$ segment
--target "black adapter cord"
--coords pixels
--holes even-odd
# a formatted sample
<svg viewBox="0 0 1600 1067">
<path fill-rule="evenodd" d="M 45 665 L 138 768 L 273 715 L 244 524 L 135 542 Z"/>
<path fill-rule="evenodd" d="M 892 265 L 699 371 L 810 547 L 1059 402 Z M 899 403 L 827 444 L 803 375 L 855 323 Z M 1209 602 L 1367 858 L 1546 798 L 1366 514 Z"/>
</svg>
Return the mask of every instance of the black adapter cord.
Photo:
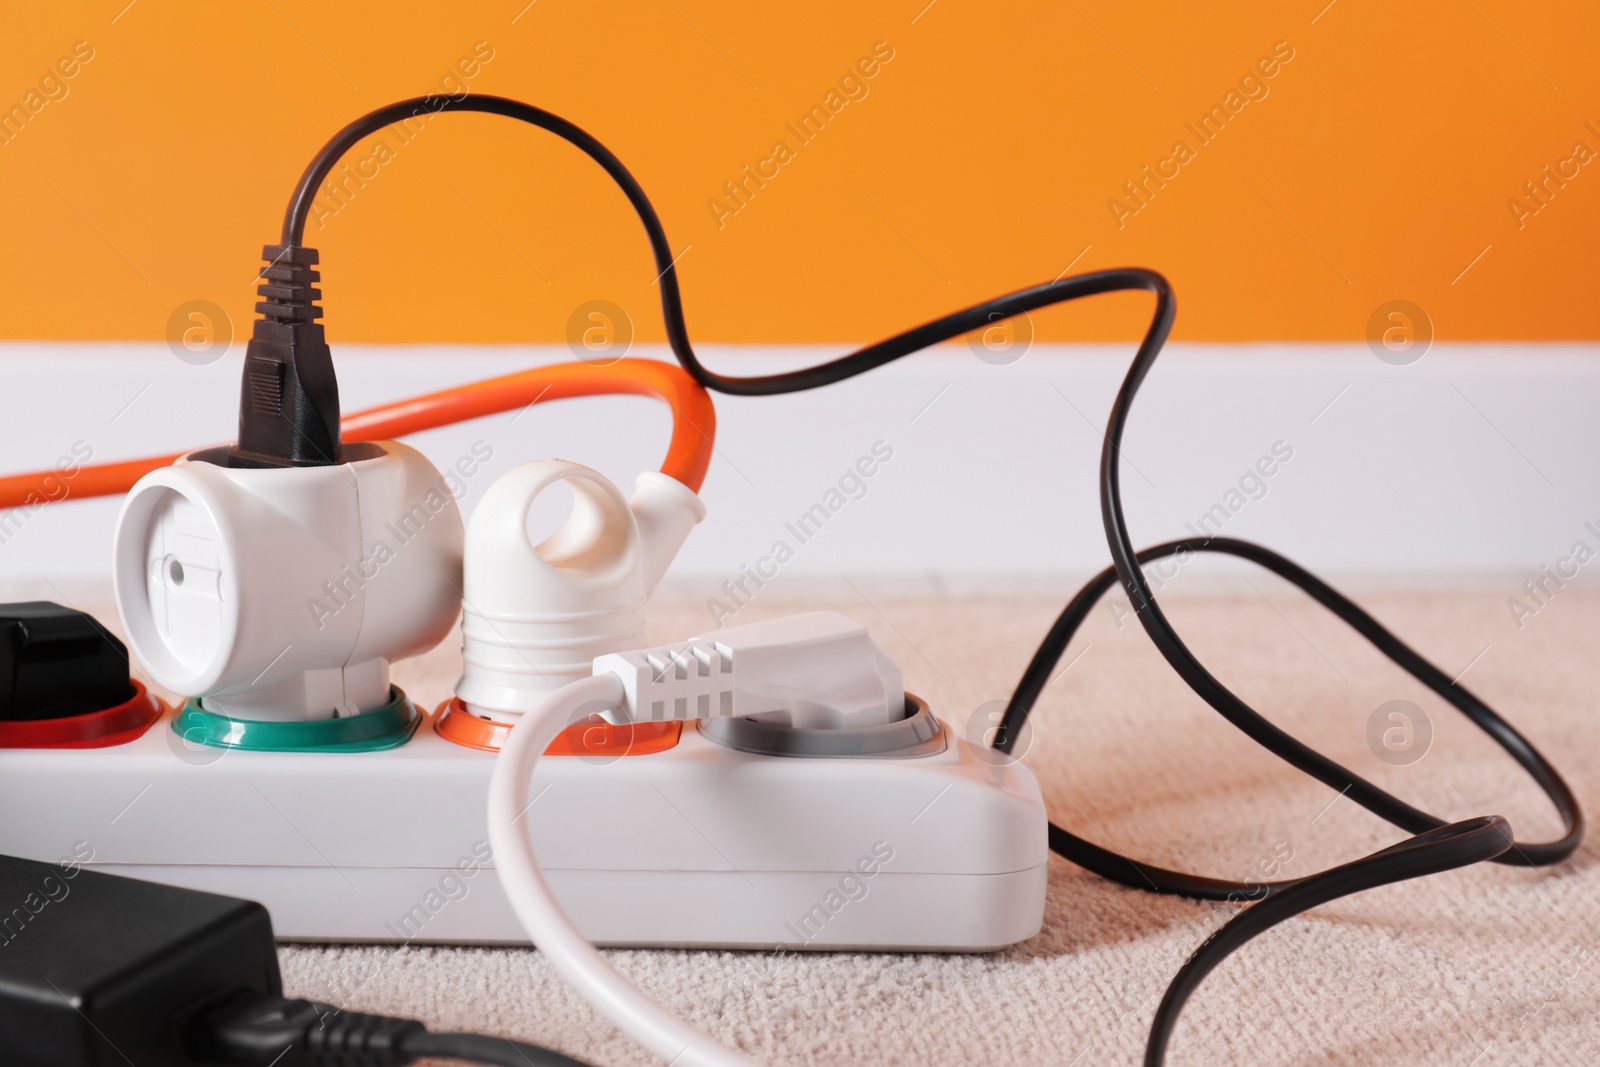
<svg viewBox="0 0 1600 1067">
<path fill-rule="evenodd" d="M 1124 268 L 1088 273 L 1017 291 L 948 315 L 812 368 L 765 376 L 732 377 L 713 373 L 701 364 L 689 340 L 673 256 L 659 218 L 640 185 L 612 153 L 581 128 L 540 108 L 497 96 L 470 96 L 442 103 L 419 97 L 382 108 L 346 126 L 319 152 L 301 178 L 284 220 L 283 243 L 299 246 L 316 192 L 342 155 L 368 135 L 417 115 L 448 110 L 494 114 L 523 121 L 556 134 L 593 158 L 620 187 L 643 224 L 659 274 L 662 309 L 670 348 L 683 368 L 707 389 L 740 396 L 769 396 L 812 389 L 845 380 L 937 343 L 1030 310 L 1102 293 L 1135 290 L 1154 293 L 1156 309 L 1112 407 L 1099 469 L 1101 513 L 1113 564 L 1070 601 L 1037 650 L 1008 704 L 994 747 L 1008 753 L 1074 632 L 1114 581 L 1122 584 L 1145 631 L 1174 671 L 1217 712 L 1271 752 L 1415 837 L 1361 859 L 1302 879 L 1264 884 L 1236 882 L 1170 871 L 1111 852 L 1051 823 L 1048 836 L 1051 850 L 1095 873 L 1133 888 L 1214 900 L 1259 901 L 1203 944 L 1176 977 L 1155 1016 L 1145 1058 L 1148 1067 L 1160 1064 L 1177 1014 L 1205 974 L 1247 939 L 1292 915 L 1353 892 L 1486 860 L 1522 866 L 1552 865 L 1570 856 L 1582 840 L 1585 822 L 1575 798 L 1554 767 L 1505 720 L 1341 594 L 1293 562 L 1265 547 L 1227 538 L 1175 541 L 1136 553 L 1123 514 L 1118 459 L 1133 399 L 1170 334 L 1176 303 L 1166 278 L 1143 268 Z M 1548 796 L 1563 821 L 1563 836 L 1549 842 L 1517 843 L 1503 818 L 1489 817 L 1449 824 L 1374 785 L 1275 726 L 1209 673 L 1179 636 L 1156 601 L 1140 564 L 1182 552 L 1220 552 L 1255 562 L 1292 582 L 1355 629 L 1400 667 L 1458 709 L 1512 755 Z"/>
<path fill-rule="evenodd" d="M 425 1057 L 453 1058 L 502 1067 L 588 1067 L 580 1061 L 551 1050 L 523 1042 L 477 1034 L 430 1032 L 418 1021 L 347 1011 L 313 1001 L 248 993 L 200 1016 L 192 1026 L 188 1052 L 200 1062 L 255 1067 L 403 1067 Z"/>
</svg>

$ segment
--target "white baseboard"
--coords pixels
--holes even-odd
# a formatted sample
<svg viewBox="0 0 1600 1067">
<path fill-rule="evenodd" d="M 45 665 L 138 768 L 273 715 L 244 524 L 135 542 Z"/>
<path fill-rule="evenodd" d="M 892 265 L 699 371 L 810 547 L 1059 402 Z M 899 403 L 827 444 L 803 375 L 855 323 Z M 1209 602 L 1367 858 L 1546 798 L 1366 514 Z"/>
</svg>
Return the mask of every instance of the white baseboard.
<svg viewBox="0 0 1600 1067">
<path fill-rule="evenodd" d="M 1419 363 L 1401 368 L 1378 361 L 1363 344 L 1173 345 L 1150 374 L 1129 425 L 1124 480 L 1128 515 L 1138 544 L 1170 539 L 1220 504 L 1223 533 L 1263 541 L 1322 573 L 1406 582 L 1526 577 L 1567 555 L 1579 540 L 1600 551 L 1600 344 L 1437 344 Z M 841 573 L 963 586 L 980 575 L 1032 575 L 1053 585 L 1106 564 L 1094 482 L 1103 425 L 1132 346 L 1040 346 L 1009 367 L 982 363 L 963 346 L 948 346 L 822 391 L 777 398 L 718 397 L 718 453 L 704 491 L 710 517 L 691 537 L 672 573 L 675 586 L 711 594 L 785 541 L 793 553 L 775 580 L 780 586 Z M 211 367 L 188 366 L 158 343 L 1 343 L 0 468 L 8 472 L 48 466 L 77 446 L 101 462 L 228 440 L 234 431 L 242 346 Z M 628 489 L 637 471 L 658 464 L 670 426 L 664 407 L 639 397 L 559 402 L 420 435 L 412 440 L 442 466 L 485 441 L 495 454 L 470 484 L 462 507 L 469 509 L 492 479 L 520 461 L 557 455 L 593 465 Z M 336 348 L 345 411 L 571 356 L 564 347 L 340 346 Z M 0 581 L 86 583 L 106 579 L 116 501 L 94 500 L 51 506 L 12 522 L 0 552 Z M 704 346 L 707 364 L 750 374 L 824 357 L 835 350 Z M 1274 445 L 1291 452 L 1252 499 L 1228 494 Z M 828 495 L 874 444 L 893 453 L 853 494 Z M 803 543 L 790 526 L 814 505 L 841 502 Z M 633 354 L 668 359 L 665 349 L 645 348 Z"/>
</svg>

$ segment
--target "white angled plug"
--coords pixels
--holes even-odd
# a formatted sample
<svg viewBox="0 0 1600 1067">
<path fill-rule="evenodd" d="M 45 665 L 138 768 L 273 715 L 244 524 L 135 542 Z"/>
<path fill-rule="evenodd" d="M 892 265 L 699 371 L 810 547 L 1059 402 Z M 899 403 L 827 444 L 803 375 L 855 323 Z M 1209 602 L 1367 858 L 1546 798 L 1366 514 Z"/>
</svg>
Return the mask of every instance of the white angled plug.
<svg viewBox="0 0 1600 1067">
<path fill-rule="evenodd" d="M 538 865 L 527 831 L 535 766 L 551 742 L 586 708 L 601 706 L 612 721 L 658 721 L 735 716 L 775 720 L 803 728 L 863 727 L 895 722 L 906 714 L 902 672 L 872 641 L 864 627 L 835 612 L 813 612 L 722 630 L 673 645 L 597 656 L 592 673 L 549 693 L 513 726 L 495 764 L 489 787 L 489 835 L 501 886 L 532 941 L 592 1005 L 647 1048 L 680 1067 L 754 1067 L 756 1062 L 695 1030 L 659 1006 L 612 967 L 573 925 L 556 901 Z"/>
<path fill-rule="evenodd" d="M 865 627 L 836 612 L 818 611 L 726 629 L 675 644 L 597 657 L 593 667 L 594 675 L 611 674 L 620 680 L 626 701 L 626 716 L 634 721 L 664 721 L 733 716 L 783 722 L 800 728 L 843 728 L 886 724 L 905 717 L 905 696 L 900 668 L 873 642 Z"/>
</svg>

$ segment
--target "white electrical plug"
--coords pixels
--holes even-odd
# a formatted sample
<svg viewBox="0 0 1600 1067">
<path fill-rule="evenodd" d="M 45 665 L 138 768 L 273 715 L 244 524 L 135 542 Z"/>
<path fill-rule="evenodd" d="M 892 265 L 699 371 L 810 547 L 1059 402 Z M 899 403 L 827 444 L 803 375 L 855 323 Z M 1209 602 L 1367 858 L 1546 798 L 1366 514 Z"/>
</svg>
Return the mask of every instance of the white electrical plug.
<svg viewBox="0 0 1600 1067">
<path fill-rule="evenodd" d="M 159 686 L 200 700 L 206 710 L 241 719 L 291 721 L 322 719 L 369 711 L 390 703 L 389 661 L 424 652 L 448 635 L 459 609 L 463 532 L 459 510 L 440 473 L 420 452 L 397 442 L 345 443 L 343 463 L 324 466 L 261 468 L 228 467 L 225 449 L 205 450 L 145 476 L 129 491 L 117 523 L 113 574 L 117 603 L 133 650 Z"/>
<path fill-rule="evenodd" d="M 570 461 L 553 459 L 524 463 L 495 480 L 473 511 L 466 534 L 463 610 L 463 672 L 455 693 L 474 715 L 513 723 L 560 686 L 589 675 L 596 656 L 644 644 L 646 601 L 691 530 L 705 515 L 705 506 L 691 489 L 663 473 L 641 473 L 631 500 L 598 471 Z M 528 535 L 528 513 L 537 497 L 560 481 L 572 488 L 572 512 L 559 530 L 535 546 Z"/>
<path fill-rule="evenodd" d="M 664 1010 L 613 968 L 566 917 L 539 869 L 524 819 L 537 796 L 530 796 L 537 761 L 554 739 L 587 708 L 602 707 L 613 721 L 662 721 L 738 715 L 777 719 L 798 727 L 874 726 L 904 718 L 905 700 L 901 672 L 871 640 L 864 627 L 835 612 L 814 612 L 719 631 L 678 644 L 596 657 L 591 676 L 573 681 L 550 693 L 514 725 L 494 766 L 489 789 L 489 837 L 501 886 L 533 942 L 586 999 L 624 1031 L 664 1059 L 691 1067 L 755 1067 L 754 1061 L 713 1041 Z M 720 786 L 731 779 L 713 775 Z"/>
<path fill-rule="evenodd" d="M 716 631 L 675 644 L 597 657 L 592 673 L 614 675 L 621 681 L 626 703 L 626 717 L 634 721 L 690 720 L 732 716 L 782 722 L 798 728 L 837 729 L 880 725 L 900 720 L 906 714 L 902 671 L 873 641 L 864 626 L 835 611 L 817 611 Z"/>
</svg>

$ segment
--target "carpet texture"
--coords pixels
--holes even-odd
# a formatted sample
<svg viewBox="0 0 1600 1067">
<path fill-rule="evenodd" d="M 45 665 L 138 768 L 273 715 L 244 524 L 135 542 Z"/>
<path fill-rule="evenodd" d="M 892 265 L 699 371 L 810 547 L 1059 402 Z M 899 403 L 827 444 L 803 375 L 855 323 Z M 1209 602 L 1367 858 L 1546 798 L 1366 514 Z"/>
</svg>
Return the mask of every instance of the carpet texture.
<svg viewBox="0 0 1600 1067">
<path fill-rule="evenodd" d="M 1600 1064 L 1600 866 L 1589 842 L 1565 865 L 1540 871 L 1487 864 L 1334 902 L 1274 929 L 1225 962 L 1191 1000 L 1172 1041 L 1169 1064 Z M 1231 912 L 1224 907 L 1126 890 L 1052 857 L 1044 931 L 1011 950 L 981 956 L 824 954 L 767 959 L 733 952 L 611 951 L 610 959 L 650 994 L 697 1027 L 765 1062 L 820 1064 L 1137 1064 L 1154 1009 L 1177 966 Z M 1025 761 L 1041 781 L 1052 819 L 1127 856 L 1226 878 L 1303 875 L 1393 843 L 1403 834 L 1261 751 L 1184 689 L 1114 600 L 1096 611 L 1037 708 Z M 1167 598 L 1168 612 L 1207 667 L 1284 729 L 1415 804 L 1448 819 L 1503 813 L 1525 841 L 1554 837 L 1559 823 L 1535 787 L 1497 746 L 1289 587 L 1254 575 L 1230 579 L 1237 594 Z M 1600 808 L 1600 594 L 1569 587 L 1518 628 L 1505 602 L 1515 586 L 1472 591 L 1373 594 L 1357 599 L 1449 674 L 1497 708 L 1558 764 L 1589 813 Z M 435 1029 L 471 1029 L 532 1040 L 605 1067 L 653 1061 L 580 1000 L 535 950 L 292 945 L 281 949 L 289 992 L 364 1010 L 418 1016 Z M 731 621 L 748 622 L 807 607 L 833 606 L 863 620 L 904 669 L 907 683 L 961 732 L 973 710 L 1006 696 L 1061 601 L 855 594 L 824 602 L 755 602 Z M 1368 721 L 1383 703 L 1413 700 L 1432 726 L 1431 747 L 1409 766 L 1381 761 L 1367 741 Z M 396 669 L 396 681 L 429 706 L 445 696 L 460 666 L 456 639 Z M 668 599 L 652 606 L 652 642 L 710 629 L 705 605 Z"/>
</svg>

